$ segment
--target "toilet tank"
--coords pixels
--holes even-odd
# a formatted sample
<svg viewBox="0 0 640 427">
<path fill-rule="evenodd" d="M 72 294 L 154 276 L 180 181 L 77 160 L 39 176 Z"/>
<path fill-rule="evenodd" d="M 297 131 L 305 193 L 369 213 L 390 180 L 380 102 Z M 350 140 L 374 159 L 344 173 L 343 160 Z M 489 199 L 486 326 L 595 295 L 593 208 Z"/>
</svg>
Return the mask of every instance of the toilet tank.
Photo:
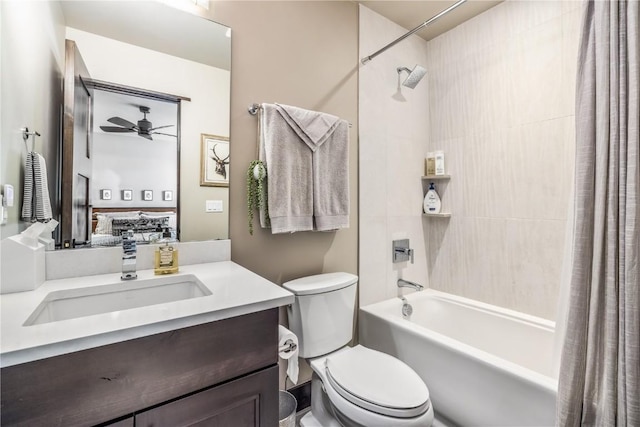
<svg viewBox="0 0 640 427">
<path fill-rule="evenodd" d="M 347 273 L 327 273 L 318 275 L 305 277 L 284 283 L 283 287 L 295 295 L 295 302 L 288 307 L 289 328 L 298 337 L 300 357 L 311 358 L 326 354 L 346 345 L 352 339 L 356 298 L 357 276 Z"/>
</svg>

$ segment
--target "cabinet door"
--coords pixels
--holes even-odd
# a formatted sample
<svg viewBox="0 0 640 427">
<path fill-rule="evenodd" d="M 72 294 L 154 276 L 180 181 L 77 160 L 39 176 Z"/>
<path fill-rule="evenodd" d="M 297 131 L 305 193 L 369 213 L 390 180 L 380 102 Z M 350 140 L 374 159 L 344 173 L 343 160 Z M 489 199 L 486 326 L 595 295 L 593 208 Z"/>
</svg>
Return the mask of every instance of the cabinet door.
<svg viewBox="0 0 640 427">
<path fill-rule="evenodd" d="M 136 414 L 135 425 L 139 427 L 180 427 L 184 426 L 213 427 L 236 427 L 255 426 L 270 427 L 278 424 L 278 367 L 276 365 L 258 372 L 200 392 L 144 412 Z"/>
</svg>

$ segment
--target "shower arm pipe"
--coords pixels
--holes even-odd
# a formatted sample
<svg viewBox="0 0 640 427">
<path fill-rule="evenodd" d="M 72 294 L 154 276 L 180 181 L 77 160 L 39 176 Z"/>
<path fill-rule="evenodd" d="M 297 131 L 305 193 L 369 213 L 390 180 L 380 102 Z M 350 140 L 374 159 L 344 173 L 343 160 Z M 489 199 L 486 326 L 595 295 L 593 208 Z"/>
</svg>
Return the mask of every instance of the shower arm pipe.
<svg viewBox="0 0 640 427">
<path fill-rule="evenodd" d="M 459 0 L 454 4 L 446 9 L 445 9 L 413 29 L 405 34 L 396 39 L 377 51 L 370 55 L 362 58 L 361 62 L 363 65 L 391 47 L 395 45 L 438 19 L 467 1 L 465 0 Z"/>
</svg>

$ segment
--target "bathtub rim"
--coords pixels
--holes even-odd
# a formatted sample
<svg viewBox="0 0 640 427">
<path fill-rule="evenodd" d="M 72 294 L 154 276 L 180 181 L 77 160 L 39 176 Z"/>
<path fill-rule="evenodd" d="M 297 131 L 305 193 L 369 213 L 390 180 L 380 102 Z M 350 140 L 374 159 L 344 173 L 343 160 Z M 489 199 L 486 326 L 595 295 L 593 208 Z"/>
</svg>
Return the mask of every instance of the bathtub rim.
<svg viewBox="0 0 640 427">
<path fill-rule="evenodd" d="M 462 342 L 403 318 L 401 314 L 402 301 L 397 297 L 363 306 L 359 309 L 371 316 L 388 321 L 407 332 L 441 342 L 452 351 L 458 354 L 469 354 L 480 363 L 497 369 L 509 376 L 518 378 L 523 377 L 529 380 L 535 385 L 550 392 L 557 393 L 558 379 L 543 374 Z M 555 330 L 555 322 L 523 313 L 448 293 L 431 289 L 426 289 L 419 292 L 414 292 L 404 296 L 409 303 L 415 303 L 423 298 L 431 297 L 486 312 L 501 317 L 524 322 L 548 330 Z"/>
</svg>

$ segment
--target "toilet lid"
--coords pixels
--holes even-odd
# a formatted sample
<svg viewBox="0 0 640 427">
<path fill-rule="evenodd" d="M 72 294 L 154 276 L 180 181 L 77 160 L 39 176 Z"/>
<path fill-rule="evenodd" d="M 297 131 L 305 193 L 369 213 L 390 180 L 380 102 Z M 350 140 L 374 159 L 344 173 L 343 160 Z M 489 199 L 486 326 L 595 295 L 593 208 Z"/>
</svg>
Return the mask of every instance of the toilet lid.
<svg viewBox="0 0 640 427">
<path fill-rule="evenodd" d="M 380 414 L 399 417 L 415 417 L 425 412 L 429 407 L 429 392 L 427 387 L 415 371 L 401 361 L 387 354 L 358 345 L 350 349 L 328 357 L 326 361 L 326 372 L 330 383 L 340 395 L 354 404 Z"/>
</svg>

